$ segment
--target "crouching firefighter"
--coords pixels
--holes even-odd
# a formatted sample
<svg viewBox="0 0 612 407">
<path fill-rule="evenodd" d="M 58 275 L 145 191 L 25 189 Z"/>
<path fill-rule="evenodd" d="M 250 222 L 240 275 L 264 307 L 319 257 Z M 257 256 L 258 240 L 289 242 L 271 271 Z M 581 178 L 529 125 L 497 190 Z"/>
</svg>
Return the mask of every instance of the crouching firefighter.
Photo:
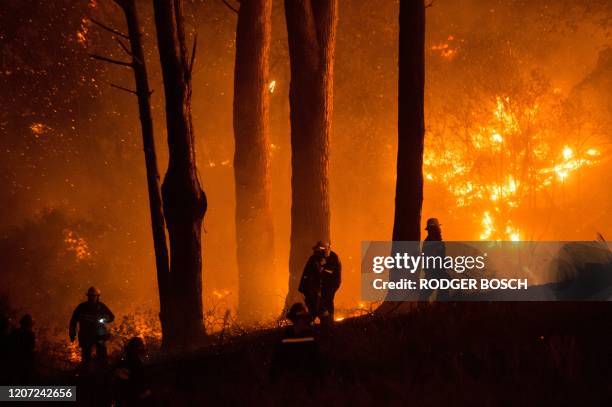
<svg viewBox="0 0 612 407">
<path fill-rule="evenodd" d="M 301 303 L 294 303 L 285 317 L 292 323 L 286 329 L 281 340 L 275 347 L 270 372 L 272 381 L 285 380 L 303 382 L 309 387 L 320 381 L 322 375 L 320 350 L 318 341 L 312 326 L 312 318 L 305 306 Z"/>
<path fill-rule="evenodd" d="M 319 241 L 313 248 L 313 254 L 309 259 L 306 264 L 303 272 L 298 291 L 304 295 L 306 305 L 313 319 L 318 317 L 323 322 L 333 321 L 334 309 L 334 297 L 341 284 L 341 264 L 339 258 L 336 253 L 332 251 L 329 243 Z"/>
<path fill-rule="evenodd" d="M 100 301 L 100 291 L 94 287 L 90 287 L 87 292 L 87 301 L 79 304 L 73 312 L 69 327 L 69 334 L 71 342 L 75 341 L 77 324 L 79 325 L 78 336 L 78 340 L 82 356 L 82 363 L 86 364 L 91 361 L 93 351 L 95 348 L 96 359 L 105 362 L 107 357 L 106 342 L 109 337 L 108 329 L 106 324 L 114 321 L 114 315 L 106 305 Z"/>
<path fill-rule="evenodd" d="M 147 356 L 147 350 L 144 341 L 139 337 L 133 337 L 127 343 L 125 347 L 125 354 L 123 358 L 116 367 L 114 371 L 115 387 L 115 407 L 130 406 L 142 406 L 151 405 L 151 401 L 152 392 L 148 378 L 145 372 L 144 360 Z"/>
</svg>

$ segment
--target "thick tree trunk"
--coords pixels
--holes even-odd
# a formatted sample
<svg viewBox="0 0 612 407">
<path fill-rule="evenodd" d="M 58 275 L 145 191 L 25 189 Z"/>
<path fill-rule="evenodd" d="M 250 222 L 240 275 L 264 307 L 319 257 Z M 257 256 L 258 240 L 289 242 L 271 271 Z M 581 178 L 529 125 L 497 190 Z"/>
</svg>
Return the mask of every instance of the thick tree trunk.
<svg viewBox="0 0 612 407">
<path fill-rule="evenodd" d="M 417 257 L 420 252 L 420 224 L 423 196 L 423 177 L 422 172 L 424 141 L 424 57 L 425 35 L 425 8 L 423 0 L 400 0 L 399 33 L 399 73 L 398 96 L 398 147 L 394 226 L 392 238 L 394 242 L 412 242 L 410 243 L 393 243 L 391 254 L 406 252 Z M 417 300 L 418 295 L 415 291 L 405 294 L 396 290 L 389 290 L 384 302 L 375 312 L 380 315 L 387 315 L 394 312 L 404 312 L 412 307 L 413 303 L 407 301 Z M 390 270 L 389 281 L 398 281 L 403 278 L 419 278 L 415 275 L 407 276 L 403 270 Z"/>
<path fill-rule="evenodd" d="M 292 190 L 290 268 L 289 291 L 287 296 L 286 305 L 290 304 L 299 298 L 297 288 L 304 265 L 311 253 L 311 247 L 319 240 L 330 240 L 329 187 L 328 172 L 329 142 L 333 102 L 333 72 L 337 15 L 337 0 L 285 0 L 285 6 L 291 69 L 290 104 L 292 162 L 292 173 L 291 184 Z"/>
<path fill-rule="evenodd" d="M 424 142 L 424 78 L 425 10 L 423 0 L 400 0 L 399 57 L 398 140 L 397 171 L 393 241 L 420 241 L 420 225 L 423 195 L 423 177 L 422 173 Z"/>
<path fill-rule="evenodd" d="M 135 0 L 115 0 L 121 6 L 125 15 L 127 24 L 132 58 L 132 66 L 135 79 L 143 141 L 147 179 L 152 231 L 156 261 L 157 277 L 160 302 L 160 317 L 164 347 L 166 346 L 166 339 L 170 336 L 172 331 L 169 311 L 171 306 L 169 274 L 169 258 L 166 237 L 165 221 L 163 213 L 159 174 L 155 147 L 150 100 L 151 92 L 149 88 L 147 72 L 142 42 L 142 35 Z"/>
<path fill-rule="evenodd" d="M 234 87 L 233 118 L 235 141 L 234 170 L 235 178 L 237 253 L 239 276 L 239 317 L 246 322 L 253 322 L 273 311 L 274 301 L 271 280 L 274 270 L 274 241 L 271 205 L 269 130 L 269 56 L 271 37 L 271 0 L 250 0 L 241 2 L 238 17 L 236 36 L 236 53 Z"/>
<path fill-rule="evenodd" d="M 193 55 L 191 63 L 188 61 L 183 21 L 182 0 L 154 0 L 154 8 L 159 52 L 164 84 L 169 154 L 169 166 L 162 185 L 164 214 L 167 221 L 171 255 L 170 274 L 173 301 L 172 324 L 174 332 L 168 341 L 173 348 L 183 348 L 197 342 L 204 334 L 202 299 L 202 267 L 201 236 L 202 222 L 207 206 L 206 196 L 201 187 L 196 168 L 195 145 L 191 115 L 191 74 Z"/>
</svg>

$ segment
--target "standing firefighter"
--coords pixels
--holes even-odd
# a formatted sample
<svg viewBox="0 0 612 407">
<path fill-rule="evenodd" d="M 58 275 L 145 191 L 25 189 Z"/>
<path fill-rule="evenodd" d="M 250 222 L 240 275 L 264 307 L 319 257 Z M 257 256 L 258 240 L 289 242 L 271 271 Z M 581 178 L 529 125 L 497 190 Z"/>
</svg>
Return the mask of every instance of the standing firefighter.
<svg viewBox="0 0 612 407">
<path fill-rule="evenodd" d="M 90 287 L 87 293 L 88 300 L 78 305 L 74 311 L 70 321 L 69 334 L 72 343 L 76 336 L 76 325 L 79 324 L 78 339 L 82 354 L 82 363 L 85 364 L 91 360 L 94 347 L 96 352 L 96 358 L 102 361 L 106 361 L 107 352 L 105 343 L 109 336 L 106 324 L 114 321 L 114 315 L 106 305 L 99 301 L 100 295 L 100 291 L 94 287 Z"/>
<path fill-rule="evenodd" d="M 334 300 L 335 294 L 341 283 L 341 264 L 339 258 L 335 252 L 331 251 L 331 247 L 329 243 L 319 241 L 313 248 L 313 254 L 306 263 L 300 282 L 299 291 L 304 295 L 306 305 L 313 319 L 318 317 L 322 320 L 333 320 L 334 308 Z"/>
<path fill-rule="evenodd" d="M 427 224 L 425 229 L 427 232 L 427 238 L 423 241 L 422 250 L 424 257 L 438 257 L 444 259 L 446 255 L 446 249 L 445 244 L 442 239 L 441 225 L 437 218 L 431 218 L 427 220 Z M 443 279 L 448 278 L 447 274 L 441 264 L 435 264 L 433 267 L 424 269 L 425 278 L 430 279 Z M 433 289 L 420 290 L 420 301 L 428 301 L 433 293 Z M 437 292 L 436 300 L 448 300 L 449 296 L 448 290 L 442 290 L 440 288 Z"/>
</svg>

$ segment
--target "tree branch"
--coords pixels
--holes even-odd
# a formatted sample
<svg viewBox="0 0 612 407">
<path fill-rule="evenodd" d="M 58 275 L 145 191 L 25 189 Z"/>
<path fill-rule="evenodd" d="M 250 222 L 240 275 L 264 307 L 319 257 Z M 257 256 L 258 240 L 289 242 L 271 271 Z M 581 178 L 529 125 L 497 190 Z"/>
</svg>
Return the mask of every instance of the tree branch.
<svg viewBox="0 0 612 407">
<path fill-rule="evenodd" d="M 116 37 L 115 38 L 115 39 L 119 44 L 124 51 L 130 56 L 131 56 L 133 60 L 137 63 L 141 65 L 143 65 L 143 62 L 132 53 L 130 49 L 120 38 Z"/>
<path fill-rule="evenodd" d="M 89 20 L 92 22 L 105 30 L 125 39 L 129 39 L 129 36 L 100 22 L 90 17 Z"/>
<path fill-rule="evenodd" d="M 239 9 L 238 9 L 233 6 L 226 0 L 222 0 L 223 3 L 231 10 L 237 14 L 239 13 Z"/>
<path fill-rule="evenodd" d="M 192 49 L 191 57 L 188 69 L 188 76 L 190 79 L 192 75 L 193 65 L 194 67 L 195 58 L 197 47 L 197 32 L 194 37 L 194 41 Z"/>
<path fill-rule="evenodd" d="M 118 6 L 125 10 L 126 9 L 126 5 L 125 1 L 121 0 L 113 0 Z"/>
<path fill-rule="evenodd" d="M 131 51 L 127 46 L 119 37 L 115 37 L 115 39 L 121 47 L 129 56 L 133 56 L 132 52 Z"/>
<path fill-rule="evenodd" d="M 116 60 L 106 57 L 95 54 L 89 54 L 90 57 L 94 59 L 99 60 L 118 65 L 123 66 L 129 67 L 133 67 L 133 63 L 131 62 L 127 62 Z"/>
<path fill-rule="evenodd" d="M 132 94 L 137 95 L 137 92 L 127 88 L 111 83 L 110 82 L 110 86 L 127 92 Z"/>
</svg>

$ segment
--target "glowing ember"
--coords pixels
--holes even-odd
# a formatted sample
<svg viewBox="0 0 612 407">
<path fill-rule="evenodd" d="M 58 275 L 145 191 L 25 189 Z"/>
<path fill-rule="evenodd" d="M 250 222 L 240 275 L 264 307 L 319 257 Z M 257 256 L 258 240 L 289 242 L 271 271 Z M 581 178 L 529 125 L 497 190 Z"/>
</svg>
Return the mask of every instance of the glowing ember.
<svg viewBox="0 0 612 407">
<path fill-rule="evenodd" d="M 219 299 L 221 299 L 227 297 L 230 293 L 230 291 L 225 289 L 221 290 L 214 290 L 212 293 L 213 296 Z"/>
<path fill-rule="evenodd" d="M 453 60 L 456 56 L 458 52 L 458 47 L 451 45 L 455 38 L 450 34 L 447 38 L 447 42 L 443 43 L 439 43 L 434 45 L 430 47 L 430 51 L 431 50 L 439 54 L 443 58 L 447 60 Z"/>
<path fill-rule="evenodd" d="M 268 88 L 270 92 L 270 93 L 274 93 L 276 86 L 276 82 L 277 81 L 273 80 L 268 84 Z"/>
<path fill-rule="evenodd" d="M 37 139 L 38 138 L 49 132 L 52 129 L 48 126 L 42 123 L 32 123 L 29 127 L 31 131 L 34 135 Z"/>
<path fill-rule="evenodd" d="M 83 261 L 88 259 L 92 256 L 88 245 L 84 238 L 80 237 L 77 233 L 71 230 L 67 229 L 64 232 L 64 241 L 67 247 L 67 250 L 74 253 L 77 261 Z"/>
<path fill-rule="evenodd" d="M 439 52 L 440 56 L 446 59 L 451 60 L 455 57 L 457 53 L 457 49 L 451 48 L 449 44 L 445 43 L 446 44 L 439 44 L 435 45 L 430 48 L 432 51 L 436 51 Z"/>
<path fill-rule="evenodd" d="M 79 30 L 77 30 L 76 35 L 77 42 L 84 47 L 88 46 L 87 41 L 87 37 L 89 30 L 89 21 L 84 18 L 81 20 L 81 24 Z M 95 7 L 95 2 L 94 5 L 93 7 Z"/>
</svg>

